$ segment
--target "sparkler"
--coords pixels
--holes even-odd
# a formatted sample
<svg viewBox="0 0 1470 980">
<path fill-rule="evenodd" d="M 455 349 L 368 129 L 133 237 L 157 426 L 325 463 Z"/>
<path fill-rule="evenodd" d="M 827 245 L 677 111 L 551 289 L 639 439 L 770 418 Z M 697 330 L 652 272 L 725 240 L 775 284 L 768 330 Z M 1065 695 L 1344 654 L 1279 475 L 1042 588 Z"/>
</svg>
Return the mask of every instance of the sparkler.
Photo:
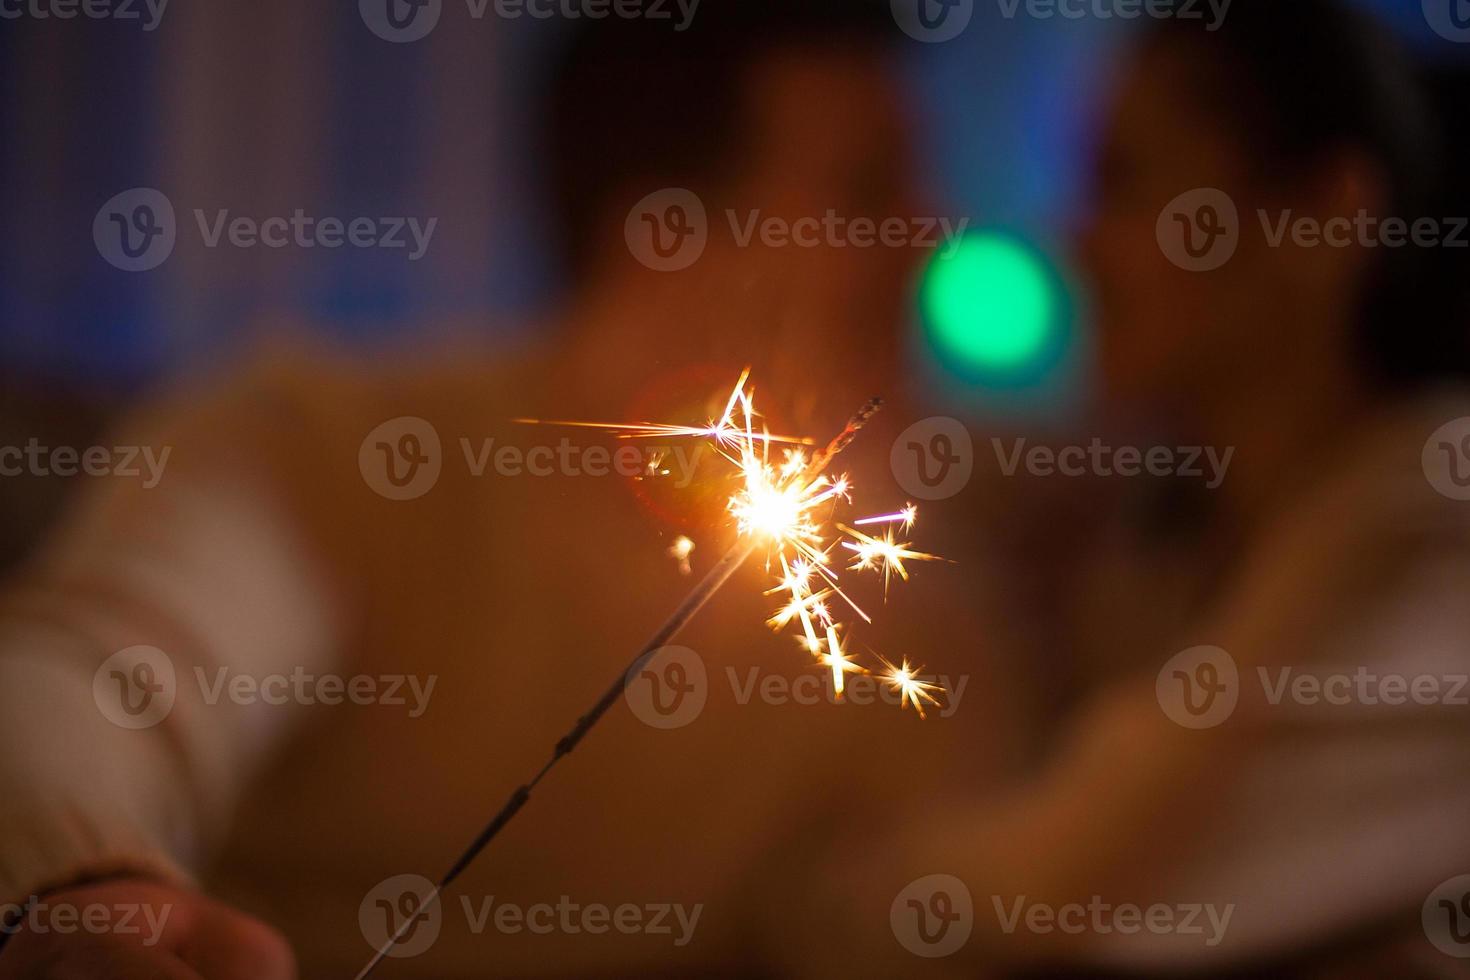
<svg viewBox="0 0 1470 980">
<path fill-rule="evenodd" d="M 648 662 L 684 628 L 745 561 L 764 544 L 768 571 L 779 566 L 778 585 L 766 594 L 786 593 L 790 599 L 766 622 L 777 630 L 798 622 L 802 643 L 821 666 L 831 669 L 834 695 L 841 698 L 847 673 L 868 673 L 843 648 L 830 600 L 839 597 L 865 622 L 871 619 L 841 588 L 830 558 L 836 542 L 830 539 L 823 515 L 851 497 L 847 477 L 828 477 L 827 468 L 882 406 L 881 399 L 870 399 L 827 446 L 809 460 L 801 447 L 812 445 L 808 439 L 757 431 L 753 395 L 747 388 L 749 369 L 740 375 L 720 418 L 702 427 L 645 423 L 628 424 L 518 419 L 521 423 L 576 426 L 612 430 L 621 438 L 687 437 L 711 439 L 720 455 L 736 466 L 742 483 L 727 505 L 738 528 L 737 540 L 633 658 L 628 667 L 555 746 L 552 755 L 528 782 L 521 785 L 356 977 L 364 980 L 528 801 L 533 790 L 561 758 L 570 753 L 623 694 L 627 678 L 637 676 Z M 881 570 L 886 588 L 892 573 L 907 581 L 906 560 L 937 560 L 894 540 L 893 524 L 912 527 L 917 511 L 910 503 L 900 512 L 854 521 L 857 526 L 888 524 L 884 538 L 876 538 L 839 523 L 835 527 L 853 540 L 840 542 L 858 555 L 850 569 Z M 879 657 L 884 669 L 881 679 L 899 696 L 901 708 L 912 705 L 922 719 L 925 703 L 936 704 L 937 685 L 923 681 L 906 658 L 898 668 Z M 670 554 L 686 563 L 694 543 L 681 537 Z M 778 463 L 769 458 L 772 444 L 785 445 L 785 458 Z"/>
</svg>

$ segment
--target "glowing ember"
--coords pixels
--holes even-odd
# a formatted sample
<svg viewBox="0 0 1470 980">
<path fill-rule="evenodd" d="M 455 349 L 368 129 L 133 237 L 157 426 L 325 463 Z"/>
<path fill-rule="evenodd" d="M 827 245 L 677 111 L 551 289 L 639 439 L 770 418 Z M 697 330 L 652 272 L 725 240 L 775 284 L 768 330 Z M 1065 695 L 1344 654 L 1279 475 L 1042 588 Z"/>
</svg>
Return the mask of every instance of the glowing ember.
<svg viewBox="0 0 1470 980">
<path fill-rule="evenodd" d="M 679 535 L 668 549 L 668 554 L 678 562 L 680 574 L 688 576 L 692 571 L 690 557 L 695 548 L 695 543 L 687 536 Z"/>
</svg>

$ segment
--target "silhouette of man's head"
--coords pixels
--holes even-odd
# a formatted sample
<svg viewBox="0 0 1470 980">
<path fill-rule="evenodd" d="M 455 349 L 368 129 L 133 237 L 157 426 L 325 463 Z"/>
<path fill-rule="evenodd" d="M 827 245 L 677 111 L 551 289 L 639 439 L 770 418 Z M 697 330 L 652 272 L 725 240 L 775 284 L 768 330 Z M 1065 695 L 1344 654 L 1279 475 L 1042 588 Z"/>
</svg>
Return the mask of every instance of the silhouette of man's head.
<svg viewBox="0 0 1470 980">
<path fill-rule="evenodd" d="M 704 0 L 682 31 L 675 20 L 613 18 L 581 21 L 560 52 L 549 88 L 545 124 L 546 174 L 557 249 L 574 284 L 586 281 L 610 252 L 618 253 L 623 222 L 632 204 L 653 191 L 676 187 L 693 190 L 712 209 L 743 189 L 753 207 L 806 206 L 801 198 L 820 190 L 827 206 L 860 213 L 882 207 L 901 193 L 903 148 L 886 54 L 897 33 L 886 5 L 865 0 Z"/>
</svg>

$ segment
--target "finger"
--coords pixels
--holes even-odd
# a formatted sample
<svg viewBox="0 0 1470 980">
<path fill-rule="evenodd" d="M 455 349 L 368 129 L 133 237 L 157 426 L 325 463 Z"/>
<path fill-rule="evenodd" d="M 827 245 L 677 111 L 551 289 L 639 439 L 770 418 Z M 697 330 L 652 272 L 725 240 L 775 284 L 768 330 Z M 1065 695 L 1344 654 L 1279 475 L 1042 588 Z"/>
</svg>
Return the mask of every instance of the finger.
<svg viewBox="0 0 1470 980">
<path fill-rule="evenodd" d="M 84 968 L 74 973 L 58 974 L 53 980 L 164 980 L 205 980 L 202 974 L 168 951 L 119 945 L 108 951 L 106 965 L 101 962 L 81 964 Z"/>
<path fill-rule="evenodd" d="M 200 973 L 166 950 L 145 948 L 112 939 L 102 942 L 77 941 L 60 944 L 51 937 L 21 935 L 15 938 L 0 959 L 0 980 L 206 980 Z"/>
<path fill-rule="evenodd" d="M 294 957 L 287 942 L 279 932 L 264 923 L 218 903 L 209 902 L 199 913 L 193 927 L 178 947 L 180 957 L 198 971 L 205 980 L 294 980 L 297 976 Z"/>
</svg>

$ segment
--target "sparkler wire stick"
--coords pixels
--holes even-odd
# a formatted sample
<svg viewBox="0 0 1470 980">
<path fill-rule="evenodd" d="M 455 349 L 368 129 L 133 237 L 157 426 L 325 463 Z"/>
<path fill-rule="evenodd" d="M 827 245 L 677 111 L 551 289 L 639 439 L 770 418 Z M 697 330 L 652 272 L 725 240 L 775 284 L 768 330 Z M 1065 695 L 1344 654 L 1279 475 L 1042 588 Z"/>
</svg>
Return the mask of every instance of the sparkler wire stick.
<svg viewBox="0 0 1470 980">
<path fill-rule="evenodd" d="M 387 956 L 418 919 L 437 903 L 443 891 L 458 878 L 530 799 L 531 793 L 556 764 L 573 750 L 623 694 L 627 677 L 636 675 L 668 642 L 672 641 L 757 548 L 761 541 L 754 534 L 739 538 L 639 651 L 627 667 L 596 702 L 556 744 L 551 756 L 532 778 L 513 792 L 501 809 L 485 826 L 434 887 L 360 972 L 355 980 L 365 980 Z M 812 462 L 806 472 L 807 479 L 815 479 L 851 442 L 856 435 L 881 408 L 882 400 L 873 397 L 848 422 L 844 428 Z"/>
</svg>

